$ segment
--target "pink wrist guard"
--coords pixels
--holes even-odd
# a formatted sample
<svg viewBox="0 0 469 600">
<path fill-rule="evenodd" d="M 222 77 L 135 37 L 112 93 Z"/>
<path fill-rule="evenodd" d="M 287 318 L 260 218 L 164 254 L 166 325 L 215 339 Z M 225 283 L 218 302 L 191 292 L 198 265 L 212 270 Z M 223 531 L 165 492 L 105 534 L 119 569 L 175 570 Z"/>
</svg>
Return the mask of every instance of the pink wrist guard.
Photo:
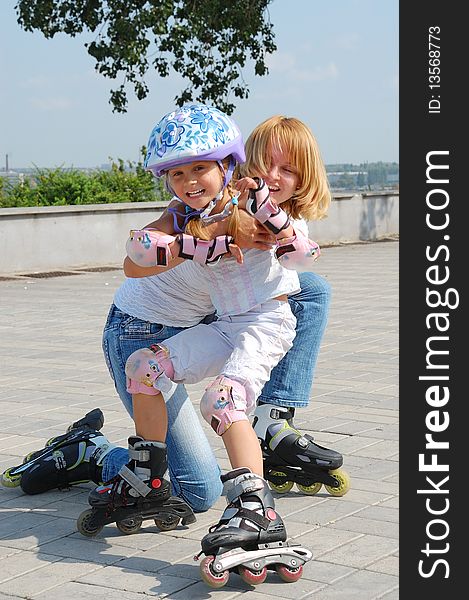
<svg viewBox="0 0 469 600">
<path fill-rule="evenodd" d="M 295 232 L 295 236 L 277 240 L 277 246 L 275 253 L 281 265 L 288 269 L 300 271 L 307 271 L 311 270 L 313 264 L 320 255 L 320 248 L 318 244 L 304 236 L 303 234 Z"/>
<path fill-rule="evenodd" d="M 233 237 L 228 235 L 218 236 L 212 240 L 203 240 L 187 234 L 177 234 L 176 239 L 180 245 L 180 250 L 178 256 L 187 259 L 192 260 L 200 264 L 208 264 L 217 262 L 224 254 L 229 253 L 229 244 L 234 242 Z"/>
<path fill-rule="evenodd" d="M 270 197 L 269 191 L 268 187 L 262 179 L 258 178 L 254 178 L 258 184 L 257 190 L 249 190 L 249 197 L 246 206 L 246 210 L 257 220 L 265 226 L 276 235 L 281 231 L 290 225 L 290 221 L 289 217 Z"/>
<path fill-rule="evenodd" d="M 172 256 L 169 246 L 176 238 L 153 229 L 144 229 L 142 230 L 131 230 L 129 239 L 126 244 L 126 251 L 129 258 L 136 264 L 142 267 L 167 266 Z"/>
</svg>

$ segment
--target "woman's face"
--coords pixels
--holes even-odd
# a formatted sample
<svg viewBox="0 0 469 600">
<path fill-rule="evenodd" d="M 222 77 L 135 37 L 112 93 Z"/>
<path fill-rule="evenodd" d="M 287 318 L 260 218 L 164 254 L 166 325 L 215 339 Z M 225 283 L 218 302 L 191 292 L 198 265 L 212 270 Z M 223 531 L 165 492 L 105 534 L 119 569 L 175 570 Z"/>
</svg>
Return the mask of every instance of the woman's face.
<svg viewBox="0 0 469 600">
<path fill-rule="evenodd" d="M 291 198 L 299 187 L 299 176 L 297 170 L 290 162 L 287 154 L 277 147 L 273 147 L 271 154 L 271 163 L 267 173 L 260 175 L 265 181 L 269 188 L 271 196 L 275 201 L 279 205 Z"/>
<path fill-rule="evenodd" d="M 220 191 L 222 186 L 222 178 L 219 166 L 215 161 L 199 161 L 188 164 L 177 166 L 168 170 L 167 175 L 169 185 L 177 197 L 193 209 L 203 209 L 215 198 Z"/>
</svg>

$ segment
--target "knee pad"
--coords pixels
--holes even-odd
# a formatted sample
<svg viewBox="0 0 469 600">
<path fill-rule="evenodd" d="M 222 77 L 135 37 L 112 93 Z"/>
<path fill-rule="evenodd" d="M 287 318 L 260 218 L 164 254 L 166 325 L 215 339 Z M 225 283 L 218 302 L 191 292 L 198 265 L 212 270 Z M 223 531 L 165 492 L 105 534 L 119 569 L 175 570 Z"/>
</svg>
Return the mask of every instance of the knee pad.
<svg viewBox="0 0 469 600">
<path fill-rule="evenodd" d="M 208 385 L 202 398 L 200 406 L 201 413 L 204 418 L 211 426 L 217 434 L 221 436 L 234 422 L 248 420 L 246 413 L 248 407 L 248 403 L 246 397 L 246 391 L 243 385 L 236 381 L 220 375 L 215 381 Z"/>
<path fill-rule="evenodd" d="M 131 354 L 127 360 L 125 367 L 125 371 L 127 379 L 127 391 L 132 394 L 141 393 L 148 395 L 156 395 L 161 392 L 165 395 L 169 395 L 171 390 L 177 385 L 171 380 L 174 376 L 174 368 L 167 349 L 162 346 L 155 344 L 148 348 L 143 348 L 138 350 Z"/>
</svg>

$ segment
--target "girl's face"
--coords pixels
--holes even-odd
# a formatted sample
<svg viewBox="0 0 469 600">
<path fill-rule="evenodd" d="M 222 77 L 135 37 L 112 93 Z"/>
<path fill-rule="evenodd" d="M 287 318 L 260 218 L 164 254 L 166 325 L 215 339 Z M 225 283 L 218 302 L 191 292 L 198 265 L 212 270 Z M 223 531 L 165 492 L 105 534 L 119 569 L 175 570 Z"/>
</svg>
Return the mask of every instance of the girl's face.
<svg viewBox="0 0 469 600">
<path fill-rule="evenodd" d="M 299 186 L 299 176 L 295 167 L 289 161 L 289 156 L 277 147 L 273 147 L 271 153 L 271 163 L 267 173 L 262 175 L 269 188 L 271 196 L 278 205 L 288 200 L 292 197 Z"/>
<path fill-rule="evenodd" d="M 215 161 L 199 161 L 175 167 L 168 170 L 167 175 L 169 185 L 177 197 L 193 209 L 203 209 L 215 198 L 220 191 L 222 186 L 222 178 L 219 166 Z"/>
</svg>

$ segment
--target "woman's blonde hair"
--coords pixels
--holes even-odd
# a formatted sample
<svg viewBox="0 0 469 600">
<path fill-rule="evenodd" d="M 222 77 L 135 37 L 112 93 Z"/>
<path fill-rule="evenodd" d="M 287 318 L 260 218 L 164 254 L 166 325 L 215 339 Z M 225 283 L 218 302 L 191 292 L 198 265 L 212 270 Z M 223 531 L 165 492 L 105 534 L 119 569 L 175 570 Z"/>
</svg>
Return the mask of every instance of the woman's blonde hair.
<svg viewBox="0 0 469 600">
<path fill-rule="evenodd" d="M 293 218 L 303 218 L 307 220 L 318 220 L 326 216 L 331 200 L 331 195 L 325 167 L 321 157 L 317 142 L 309 128 L 300 119 L 278 115 L 269 118 L 257 126 L 249 136 L 245 143 L 246 161 L 239 169 L 241 176 L 264 176 L 270 168 L 270 159 L 273 149 L 279 149 L 288 156 L 289 163 L 295 168 L 299 178 L 299 186 L 293 197 L 282 204 L 282 208 Z"/>
<path fill-rule="evenodd" d="M 200 239 L 204 239 L 206 240 L 211 239 L 200 217 L 198 217 L 190 220 L 187 224 L 184 232 Z M 234 237 L 236 239 L 240 224 L 238 204 L 231 205 L 231 213 L 229 217 L 227 217 L 228 221 L 228 225 L 227 234 Z M 230 180 L 226 188 L 229 203 L 235 194 L 235 190 Z M 223 167 L 226 171 L 229 165 L 229 157 L 222 161 Z M 221 179 L 223 181 L 223 175 Z M 224 206 L 221 207 L 223 210 Z M 221 170 L 220 173 L 222 175 Z"/>
</svg>

